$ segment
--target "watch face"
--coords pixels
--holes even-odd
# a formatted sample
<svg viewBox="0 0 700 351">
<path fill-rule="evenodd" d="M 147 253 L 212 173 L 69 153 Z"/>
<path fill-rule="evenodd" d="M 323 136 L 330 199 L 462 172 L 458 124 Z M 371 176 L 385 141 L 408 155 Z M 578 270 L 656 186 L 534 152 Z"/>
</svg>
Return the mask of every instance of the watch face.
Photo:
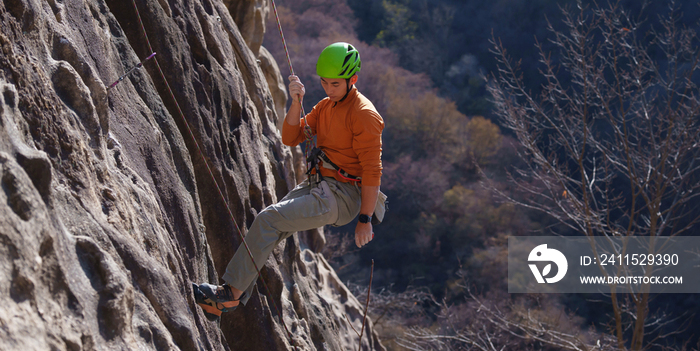
<svg viewBox="0 0 700 351">
<path fill-rule="evenodd" d="M 369 223 L 371 221 L 371 217 L 367 215 L 363 214 L 362 213 L 359 217 L 359 222 L 364 223 Z"/>
</svg>

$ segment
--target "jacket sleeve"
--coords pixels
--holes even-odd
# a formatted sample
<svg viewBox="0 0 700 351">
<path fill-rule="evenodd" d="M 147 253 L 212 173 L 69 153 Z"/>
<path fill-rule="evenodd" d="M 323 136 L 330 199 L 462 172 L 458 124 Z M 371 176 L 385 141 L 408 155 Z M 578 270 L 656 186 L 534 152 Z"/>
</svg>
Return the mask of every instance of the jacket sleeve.
<svg viewBox="0 0 700 351">
<path fill-rule="evenodd" d="M 362 110 L 353 122 L 353 148 L 357 155 L 362 169 L 362 184 L 369 186 L 381 186 L 382 164 L 381 158 L 382 150 L 382 142 L 381 137 L 384 126 L 383 118 L 375 111 L 371 110 Z"/>
<path fill-rule="evenodd" d="M 288 124 L 285 117 L 282 130 L 282 142 L 288 146 L 296 146 L 307 139 L 306 138 L 303 132 L 303 128 L 308 124 L 312 131 L 312 135 L 316 135 L 316 128 L 318 117 L 318 104 L 304 117 L 301 120 L 299 125 L 293 126 Z"/>
</svg>

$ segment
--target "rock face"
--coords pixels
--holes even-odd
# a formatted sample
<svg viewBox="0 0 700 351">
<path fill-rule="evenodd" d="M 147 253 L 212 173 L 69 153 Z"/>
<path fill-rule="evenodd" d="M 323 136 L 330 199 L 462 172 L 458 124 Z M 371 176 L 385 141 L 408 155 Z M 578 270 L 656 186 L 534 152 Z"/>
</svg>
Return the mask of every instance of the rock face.
<svg viewBox="0 0 700 351">
<path fill-rule="evenodd" d="M 0 350 L 291 350 L 282 322 L 290 329 L 294 344 L 302 350 L 342 350 L 358 348 L 359 339 L 348 323 L 360 330 L 362 307 L 341 282 L 317 250 L 319 245 L 292 237 L 279 246 L 261 271 L 271 291 L 256 290 L 246 305 L 214 322 L 207 320 L 192 298 L 191 282 L 220 282 L 218 278 L 241 241 L 237 227 L 244 233 L 258 212 L 281 197 L 297 182 L 293 151 L 282 145 L 276 125 L 284 108 L 284 83 L 276 65 L 261 45 L 268 1 L 168 0 L 127 0 L 4 0 L 0 5 L 0 188 Z M 369 322 L 362 343 L 362 350 L 384 350 Z M 105 88 L 153 52 L 158 54 L 110 90 Z M 281 319 L 271 307 L 271 297 L 281 307 Z M 137 9 L 148 37 L 144 37 Z"/>
</svg>

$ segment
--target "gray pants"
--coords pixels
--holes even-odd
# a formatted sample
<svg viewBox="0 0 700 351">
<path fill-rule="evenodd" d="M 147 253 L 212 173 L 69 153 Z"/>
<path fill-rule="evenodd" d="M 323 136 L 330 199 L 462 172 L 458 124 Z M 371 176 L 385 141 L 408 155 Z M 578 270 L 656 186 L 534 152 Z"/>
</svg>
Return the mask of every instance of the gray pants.
<svg viewBox="0 0 700 351">
<path fill-rule="evenodd" d="M 347 224 L 359 214 L 361 201 L 361 191 L 357 185 L 339 182 L 332 178 L 325 178 L 320 183 L 312 182 L 311 187 L 308 181 L 302 182 L 277 203 L 267 207 L 256 217 L 245 237 L 246 242 L 259 268 L 263 266 L 274 248 L 283 240 L 289 237 L 295 232 L 318 228 L 329 224 L 339 226 Z M 231 286 L 246 291 L 246 297 L 251 297 L 251 292 L 257 278 L 257 272 L 244 246 L 241 244 L 227 266 L 223 279 Z M 248 302 L 245 297 L 243 303 Z"/>
</svg>

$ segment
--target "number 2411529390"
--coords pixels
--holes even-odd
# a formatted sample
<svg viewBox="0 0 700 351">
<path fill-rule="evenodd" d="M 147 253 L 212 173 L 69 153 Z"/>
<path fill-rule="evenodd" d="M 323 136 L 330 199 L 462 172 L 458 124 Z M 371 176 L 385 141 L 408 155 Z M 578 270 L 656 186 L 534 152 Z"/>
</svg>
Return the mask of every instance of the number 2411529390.
<svg viewBox="0 0 700 351">
<path fill-rule="evenodd" d="M 600 265 L 611 265 L 644 266 L 663 265 L 667 266 L 674 265 L 678 265 L 679 261 L 679 256 L 676 254 L 613 254 L 600 254 Z M 594 256 L 580 256 L 580 262 L 581 266 L 586 266 L 598 263 L 598 259 Z"/>
</svg>

